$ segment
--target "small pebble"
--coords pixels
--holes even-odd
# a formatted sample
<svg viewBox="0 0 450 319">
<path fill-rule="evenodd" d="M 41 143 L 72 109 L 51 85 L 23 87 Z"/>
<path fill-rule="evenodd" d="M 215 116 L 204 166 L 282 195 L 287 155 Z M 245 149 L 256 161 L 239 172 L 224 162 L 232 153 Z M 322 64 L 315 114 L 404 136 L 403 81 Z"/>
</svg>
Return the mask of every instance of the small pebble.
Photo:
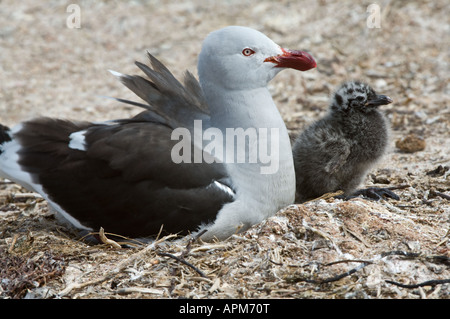
<svg viewBox="0 0 450 319">
<path fill-rule="evenodd" d="M 424 139 L 414 134 L 410 134 L 398 140 L 397 139 L 395 146 L 400 150 L 404 152 L 411 153 L 424 150 L 426 145 L 426 143 Z"/>
</svg>

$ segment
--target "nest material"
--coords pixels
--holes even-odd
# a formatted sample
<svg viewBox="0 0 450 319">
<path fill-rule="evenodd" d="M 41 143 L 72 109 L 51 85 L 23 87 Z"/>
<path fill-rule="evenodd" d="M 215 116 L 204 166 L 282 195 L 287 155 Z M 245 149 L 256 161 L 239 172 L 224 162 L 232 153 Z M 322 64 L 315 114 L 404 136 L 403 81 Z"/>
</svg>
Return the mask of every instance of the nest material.
<svg viewBox="0 0 450 319">
<path fill-rule="evenodd" d="M 110 244 L 91 246 L 64 236 L 68 230 L 60 229 L 56 221 L 52 232 L 48 227 L 36 228 L 41 223 L 37 214 L 33 217 L 15 213 L 15 221 L 31 230 L 33 239 L 30 243 L 30 232 L 19 235 L 17 241 L 13 241 L 14 236 L 4 239 L 2 263 L 19 258 L 23 270 L 28 260 L 40 260 L 46 247 L 50 247 L 52 254 L 57 253 L 62 263 L 57 263 L 59 271 L 44 270 L 51 274 L 46 280 L 29 285 L 2 286 L 3 297 L 24 297 L 48 298 L 59 297 L 82 298 L 180 298 L 415 298 L 448 298 L 450 257 L 448 253 L 449 237 L 444 226 L 449 220 L 443 220 L 446 211 L 418 213 L 387 202 L 375 202 L 362 199 L 347 201 L 322 199 L 301 205 L 293 205 L 242 234 L 237 234 L 222 242 L 212 243 L 200 243 L 188 237 L 183 239 L 162 238 L 148 245 L 137 245 L 133 248 L 121 249 L 113 248 Z M 10 271 L 2 274 L 2 283 L 13 280 Z M 28 270 L 20 275 L 26 278 Z M 54 260 L 50 255 L 46 260 Z"/>
<path fill-rule="evenodd" d="M 371 201 L 360 198 L 345 202 L 333 199 L 317 200 L 301 205 L 293 205 L 249 230 L 218 243 L 191 242 L 189 238 L 176 240 L 164 238 L 149 246 L 120 249 L 106 245 L 90 246 L 77 239 L 77 234 L 58 222 L 40 197 L 6 181 L 0 183 L 0 265 L 7 265 L 0 274 L 0 298 L 354 298 L 449 298 L 450 160 L 450 127 L 448 54 L 446 21 L 449 15 L 447 1 L 380 1 L 382 17 L 380 30 L 366 27 L 367 4 L 356 4 L 352 1 L 280 2 L 274 7 L 270 1 L 258 1 L 257 5 L 235 0 L 224 2 L 159 3 L 155 1 L 140 4 L 124 2 L 91 4 L 88 8 L 81 4 L 81 30 L 65 29 L 66 10 L 59 4 L 38 7 L 27 1 L 2 4 L 2 8 L 11 19 L 0 20 L 3 69 L 0 73 L 1 92 L 0 123 L 10 125 L 33 116 L 42 115 L 98 121 L 137 114 L 138 110 L 106 100 L 99 100 L 97 95 L 136 98 L 105 72 L 109 68 L 125 73 L 135 73 L 132 61 L 144 59 L 147 48 L 180 77 L 186 68 L 194 72 L 201 41 L 208 32 L 226 25 L 246 25 L 260 30 L 284 47 L 308 50 L 318 62 L 318 68 L 309 72 L 283 71 L 269 86 L 292 136 L 326 112 L 330 93 L 345 79 L 358 79 L 368 82 L 381 94 L 388 94 L 395 102 L 383 108 L 392 124 L 392 149 L 366 179 L 365 186 L 403 187 L 395 190 L 401 200 Z M 425 147 L 406 153 L 394 148 L 394 142 L 411 134 L 420 137 Z M 77 43 L 68 49 L 67 43 Z"/>
</svg>

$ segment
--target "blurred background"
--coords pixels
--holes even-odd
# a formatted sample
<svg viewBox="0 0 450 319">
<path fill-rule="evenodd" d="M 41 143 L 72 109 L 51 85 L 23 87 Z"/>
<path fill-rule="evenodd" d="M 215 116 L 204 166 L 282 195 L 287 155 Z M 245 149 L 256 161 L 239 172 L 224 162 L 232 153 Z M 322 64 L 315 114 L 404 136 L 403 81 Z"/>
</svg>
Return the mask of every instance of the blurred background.
<svg viewBox="0 0 450 319">
<path fill-rule="evenodd" d="M 381 93 L 390 95 L 396 102 L 388 107 L 389 112 L 397 111 L 396 126 L 407 120 L 400 118 L 409 111 L 415 112 L 413 120 L 426 120 L 442 114 L 449 116 L 449 28 L 450 6 L 448 1 L 378 1 L 379 19 L 375 14 L 372 1 L 260 1 L 238 0 L 214 1 L 76 1 L 56 1 L 36 2 L 7 0 L 0 3 L 0 122 L 9 125 L 34 116 L 44 115 L 78 119 L 103 120 L 130 115 L 140 111 L 101 97 L 110 96 L 137 99 L 106 70 L 111 69 L 124 73 L 140 73 L 134 65 L 135 60 L 146 62 L 146 49 L 157 57 L 179 78 L 186 69 L 196 73 L 196 64 L 202 41 L 209 32 L 230 25 L 244 25 L 261 31 L 283 47 L 306 50 L 314 56 L 318 64 L 317 69 L 308 72 L 284 71 L 271 82 L 271 89 L 278 106 L 290 129 L 295 130 L 313 119 L 326 110 L 329 95 L 341 81 L 355 78 L 366 81 Z M 79 20 L 73 19 L 79 12 Z"/>
</svg>

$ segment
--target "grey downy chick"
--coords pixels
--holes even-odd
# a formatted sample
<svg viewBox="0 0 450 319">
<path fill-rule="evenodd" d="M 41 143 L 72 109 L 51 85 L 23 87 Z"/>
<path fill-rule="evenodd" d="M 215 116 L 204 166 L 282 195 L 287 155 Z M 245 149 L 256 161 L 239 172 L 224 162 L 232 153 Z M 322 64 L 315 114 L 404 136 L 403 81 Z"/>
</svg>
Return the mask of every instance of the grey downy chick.
<svg viewBox="0 0 450 319">
<path fill-rule="evenodd" d="M 341 85 L 332 97 L 328 114 L 323 118 L 309 126 L 296 140 L 293 147 L 293 151 L 296 179 L 297 202 L 303 202 L 307 200 L 319 197 L 324 194 L 340 190 L 344 191 L 344 197 L 362 194 L 368 197 L 379 199 L 383 195 L 398 199 L 397 195 L 386 189 L 371 188 L 354 193 L 367 174 L 386 151 L 389 138 L 389 125 L 384 115 L 378 110 L 378 106 L 392 103 L 392 99 L 384 95 L 379 95 L 367 84 L 357 81 L 350 81 Z"/>
</svg>

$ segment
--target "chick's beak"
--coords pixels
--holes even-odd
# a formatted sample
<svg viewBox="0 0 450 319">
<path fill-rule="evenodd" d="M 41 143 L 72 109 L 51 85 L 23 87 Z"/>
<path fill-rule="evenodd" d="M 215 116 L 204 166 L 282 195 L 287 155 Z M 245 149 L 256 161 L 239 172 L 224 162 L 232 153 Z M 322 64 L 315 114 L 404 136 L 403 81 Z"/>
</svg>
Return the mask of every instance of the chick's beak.
<svg viewBox="0 0 450 319">
<path fill-rule="evenodd" d="M 276 67 L 285 68 L 290 68 L 302 71 L 306 71 L 316 67 L 317 66 L 316 62 L 312 56 L 306 52 L 302 51 L 285 49 L 282 48 L 283 53 L 279 55 L 266 58 L 263 62 L 270 62 L 274 63 Z"/>
<path fill-rule="evenodd" d="M 392 103 L 393 101 L 389 96 L 383 95 L 377 95 L 373 98 L 368 100 L 366 105 L 369 106 L 375 106 L 386 105 Z"/>
</svg>

